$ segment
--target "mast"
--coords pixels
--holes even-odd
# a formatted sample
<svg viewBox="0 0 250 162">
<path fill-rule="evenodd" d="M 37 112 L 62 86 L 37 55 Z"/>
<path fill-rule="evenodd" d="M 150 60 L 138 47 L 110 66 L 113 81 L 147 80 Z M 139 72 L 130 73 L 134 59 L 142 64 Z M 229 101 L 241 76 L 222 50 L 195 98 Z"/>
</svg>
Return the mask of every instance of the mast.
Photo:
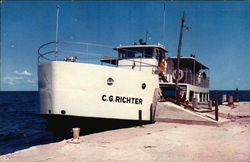
<svg viewBox="0 0 250 162">
<path fill-rule="evenodd" d="M 185 17 L 186 15 L 184 10 L 181 22 L 181 26 L 180 31 L 179 41 L 177 55 L 177 69 L 176 74 L 173 75 L 176 75 L 175 79 L 176 77 L 175 92 L 175 98 L 177 102 L 178 105 L 180 100 L 179 95 L 179 84 L 178 86 L 179 80 L 179 72 L 180 60 L 181 52 L 182 42 L 183 28 L 184 30 Z"/>
</svg>

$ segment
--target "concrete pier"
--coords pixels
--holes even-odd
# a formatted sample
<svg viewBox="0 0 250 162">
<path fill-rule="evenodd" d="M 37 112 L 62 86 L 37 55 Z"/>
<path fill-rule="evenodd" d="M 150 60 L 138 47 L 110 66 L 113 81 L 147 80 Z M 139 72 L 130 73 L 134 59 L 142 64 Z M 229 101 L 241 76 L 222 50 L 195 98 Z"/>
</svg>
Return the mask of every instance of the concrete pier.
<svg viewBox="0 0 250 162">
<path fill-rule="evenodd" d="M 77 144 L 68 143 L 66 140 L 56 143 L 52 143 L 47 145 L 36 146 L 10 154 L 0 156 L 0 162 L 32 162 L 36 161 L 47 162 L 76 161 L 127 161 L 131 161 L 150 162 L 155 161 L 159 162 L 174 161 L 225 161 L 229 162 L 238 161 L 250 161 L 250 144 L 249 140 L 250 134 L 250 102 L 241 102 L 231 107 L 225 105 L 219 106 L 219 112 L 225 115 L 229 114 L 237 118 L 231 122 L 220 126 L 188 125 L 189 124 L 171 123 L 165 123 L 157 122 L 156 124 L 144 125 L 141 127 L 136 127 L 103 132 L 80 137 L 81 143 Z"/>
</svg>

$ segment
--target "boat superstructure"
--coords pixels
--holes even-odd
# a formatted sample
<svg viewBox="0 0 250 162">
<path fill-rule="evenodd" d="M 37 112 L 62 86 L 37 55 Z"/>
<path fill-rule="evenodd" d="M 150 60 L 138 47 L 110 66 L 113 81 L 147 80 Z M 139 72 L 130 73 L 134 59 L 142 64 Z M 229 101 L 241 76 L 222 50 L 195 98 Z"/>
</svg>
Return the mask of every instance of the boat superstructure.
<svg viewBox="0 0 250 162">
<path fill-rule="evenodd" d="M 179 81 L 180 97 L 181 101 L 183 102 L 187 101 L 188 102 L 192 102 L 195 97 L 199 103 L 207 103 L 209 100 L 209 68 L 198 61 L 196 60 L 194 55 L 189 56 L 191 57 L 180 57 Z M 164 98 L 171 98 L 175 99 L 176 97 L 176 81 L 177 61 L 177 57 L 171 57 L 167 59 L 167 80 L 166 82 L 162 81 L 161 80 L 160 85 L 162 92 Z"/>
</svg>

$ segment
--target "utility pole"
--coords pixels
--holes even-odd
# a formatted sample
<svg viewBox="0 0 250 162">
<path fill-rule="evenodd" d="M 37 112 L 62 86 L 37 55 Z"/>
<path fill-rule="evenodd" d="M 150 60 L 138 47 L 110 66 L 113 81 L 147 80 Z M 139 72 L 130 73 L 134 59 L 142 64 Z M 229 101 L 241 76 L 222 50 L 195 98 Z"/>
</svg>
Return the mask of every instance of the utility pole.
<svg viewBox="0 0 250 162">
<path fill-rule="evenodd" d="M 177 55 L 177 69 L 176 74 L 172 74 L 177 76 L 174 77 L 176 78 L 175 91 L 176 96 L 175 97 L 177 103 L 178 105 L 180 100 L 179 96 L 179 93 L 180 91 L 178 83 L 179 81 L 179 71 L 181 51 L 182 42 L 183 28 L 184 30 L 185 17 L 186 15 L 184 11 L 183 14 L 181 22 L 181 26 L 179 40 Z"/>
</svg>

